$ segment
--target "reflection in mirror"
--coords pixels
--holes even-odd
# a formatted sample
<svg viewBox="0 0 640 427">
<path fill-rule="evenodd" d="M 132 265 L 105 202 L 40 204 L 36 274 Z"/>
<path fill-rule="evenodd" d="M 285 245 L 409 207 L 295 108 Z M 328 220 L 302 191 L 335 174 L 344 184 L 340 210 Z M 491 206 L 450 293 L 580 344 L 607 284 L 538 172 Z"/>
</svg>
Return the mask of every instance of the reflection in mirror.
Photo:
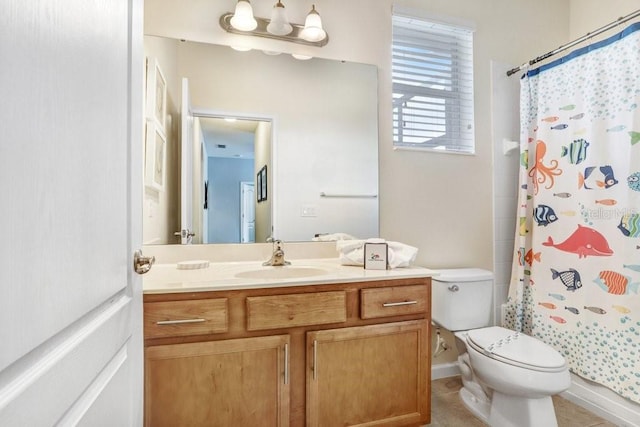
<svg viewBox="0 0 640 427">
<path fill-rule="evenodd" d="M 240 119 L 233 117 L 216 117 L 196 116 L 197 125 L 194 127 L 201 130 L 202 139 L 203 167 L 203 182 L 201 196 L 197 206 L 203 206 L 202 236 L 193 236 L 196 240 L 200 238 L 203 243 L 242 243 L 265 242 L 271 234 L 271 210 L 269 203 L 267 176 L 259 175 L 269 162 L 270 155 L 271 121 Z"/>
<path fill-rule="evenodd" d="M 167 83 L 167 184 L 163 193 L 145 189 L 144 243 L 174 244 L 181 242 L 173 234 L 181 229 L 180 207 L 181 81 L 188 79 L 190 103 L 195 122 L 205 116 L 219 117 L 232 115 L 243 118 L 261 118 L 263 123 L 269 123 L 269 157 L 259 161 L 254 158 L 252 181 L 254 185 L 254 200 L 259 170 L 267 164 L 267 201 L 255 204 L 255 242 L 263 242 L 270 236 L 286 241 L 310 241 L 316 234 L 345 233 L 361 238 L 378 236 L 378 198 L 377 71 L 376 66 L 315 58 L 301 62 L 288 55 L 271 56 L 258 51 L 238 52 L 228 47 L 145 35 L 145 55 L 159 62 Z M 199 205 L 202 212 L 202 223 L 194 222 L 194 243 L 214 243 L 218 237 L 211 234 L 212 222 L 205 221 L 204 207 L 204 183 L 207 183 L 209 216 L 215 203 L 211 178 L 201 174 L 202 183 L 193 183 L 194 206 Z M 226 208 L 240 210 L 239 201 L 220 204 L 217 216 L 240 217 L 234 213 L 222 212 Z M 270 218 L 271 231 L 267 221 L 260 225 L 261 214 Z M 241 184 L 230 185 L 239 193 Z M 241 231 L 233 231 L 241 242 Z"/>
</svg>

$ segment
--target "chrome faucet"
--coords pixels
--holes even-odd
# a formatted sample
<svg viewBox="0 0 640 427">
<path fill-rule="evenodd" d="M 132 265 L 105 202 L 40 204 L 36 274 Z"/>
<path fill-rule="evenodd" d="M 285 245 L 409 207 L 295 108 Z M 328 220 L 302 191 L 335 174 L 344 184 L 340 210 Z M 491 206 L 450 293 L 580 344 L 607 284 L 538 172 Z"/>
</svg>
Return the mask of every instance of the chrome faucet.
<svg viewBox="0 0 640 427">
<path fill-rule="evenodd" d="M 282 241 L 278 240 L 273 240 L 273 252 L 270 259 L 262 264 L 265 266 L 281 266 L 290 265 L 290 262 L 285 260 L 284 257 L 285 253 L 282 247 Z"/>
</svg>

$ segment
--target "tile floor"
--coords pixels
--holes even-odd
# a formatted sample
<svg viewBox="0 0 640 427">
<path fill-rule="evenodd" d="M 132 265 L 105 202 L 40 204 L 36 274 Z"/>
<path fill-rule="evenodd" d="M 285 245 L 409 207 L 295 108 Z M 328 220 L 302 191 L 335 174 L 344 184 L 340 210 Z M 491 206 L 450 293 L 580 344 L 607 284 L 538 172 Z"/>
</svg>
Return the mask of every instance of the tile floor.
<svg viewBox="0 0 640 427">
<path fill-rule="evenodd" d="M 430 427 L 484 427 L 485 425 L 471 414 L 463 405 L 458 395 L 458 391 L 462 385 L 459 377 L 451 377 L 432 381 L 432 411 Z M 553 400 L 559 427 L 615 427 L 615 425 L 593 414 L 581 407 L 559 396 L 553 396 Z"/>
</svg>

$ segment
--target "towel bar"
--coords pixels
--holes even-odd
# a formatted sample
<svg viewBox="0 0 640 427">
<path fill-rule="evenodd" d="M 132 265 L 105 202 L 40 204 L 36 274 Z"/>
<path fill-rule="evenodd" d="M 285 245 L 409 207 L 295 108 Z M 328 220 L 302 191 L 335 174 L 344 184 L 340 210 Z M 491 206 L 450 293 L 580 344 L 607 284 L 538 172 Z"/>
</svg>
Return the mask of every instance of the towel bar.
<svg viewBox="0 0 640 427">
<path fill-rule="evenodd" d="M 340 194 L 330 193 L 320 192 L 320 197 L 329 198 L 378 198 L 377 194 Z"/>
</svg>

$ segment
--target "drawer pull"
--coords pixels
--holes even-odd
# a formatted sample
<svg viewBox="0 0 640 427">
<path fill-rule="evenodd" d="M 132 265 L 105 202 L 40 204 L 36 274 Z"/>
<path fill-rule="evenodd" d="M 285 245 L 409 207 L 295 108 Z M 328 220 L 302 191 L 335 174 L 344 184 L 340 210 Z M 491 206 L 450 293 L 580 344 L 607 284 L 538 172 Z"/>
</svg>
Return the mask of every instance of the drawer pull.
<svg viewBox="0 0 640 427">
<path fill-rule="evenodd" d="M 205 319 L 201 318 L 197 318 L 195 319 L 171 320 L 161 321 L 157 321 L 156 324 L 159 325 L 168 325 L 181 324 L 196 323 L 200 323 L 205 322 Z"/>
<path fill-rule="evenodd" d="M 316 380 L 317 378 L 317 340 L 314 340 L 313 343 L 313 379 Z"/>
<path fill-rule="evenodd" d="M 289 357 L 288 344 L 284 344 L 284 383 L 285 385 L 289 383 Z"/>
<path fill-rule="evenodd" d="M 417 301 L 413 300 L 411 301 L 393 302 L 387 303 L 383 303 L 382 306 L 385 307 L 391 307 L 408 305 L 412 305 L 417 304 Z"/>
</svg>

